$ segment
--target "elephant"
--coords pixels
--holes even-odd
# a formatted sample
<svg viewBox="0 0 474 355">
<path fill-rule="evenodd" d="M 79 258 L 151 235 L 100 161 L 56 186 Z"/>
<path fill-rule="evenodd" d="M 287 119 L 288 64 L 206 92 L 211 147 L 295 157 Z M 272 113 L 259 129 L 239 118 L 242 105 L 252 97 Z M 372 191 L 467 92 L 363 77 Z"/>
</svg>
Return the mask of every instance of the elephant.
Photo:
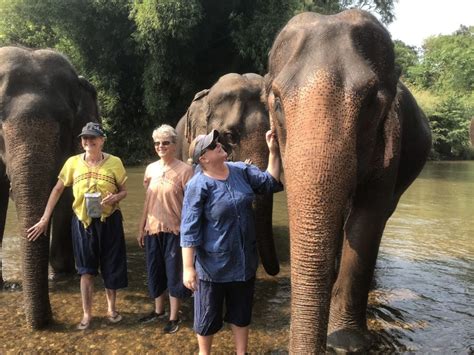
<svg viewBox="0 0 474 355">
<path fill-rule="evenodd" d="M 285 174 L 290 235 L 291 293 L 290 353 L 324 353 L 327 346 L 337 350 L 358 351 L 370 347 L 371 337 L 367 327 L 366 313 L 368 297 L 382 235 L 387 221 L 395 210 L 401 196 L 418 175 L 426 162 L 431 146 L 431 134 L 426 117 L 407 88 L 399 81 L 399 71 L 395 65 L 393 43 L 389 33 L 375 17 L 363 10 L 351 9 L 332 15 L 302 13 L 292 18 L 278 34 L 269 53 L 268 72 L 265 77 L 265 95 L 272 127 L 278 138 Z"/>
<path fill-rule="evenodd" d="M 51 247 L 51 264 L 56 271 L 74 271 L 70 226 L 72 214 L 72 193 L 65 194 L 57 206 L 53 215 L 51 231 L 51 246 L 49 236 L 40 237 L 37 241 L 31 242 L 26 239 L 26 230 L 38 221 L 42 215 L 50 193 L 61 167 L 67 158 L 79 150 L 79 141 L 77 137 L 85 123 L 92 121 L 99 122 L 99 113 L 96 90 L 85 78 L 78 76 L 71 63 L 60 53 L 47 49 L 31 49 L 13 46 L 0 48 L 0 233 L 0 244 L 2 242 L 10 188 L 16 206 L 20 236 L 20 248 L 22 259 L 23 292 L 26 320 L 28 327 L 38 329 L 45 327 L 52 319 L 48 290 L 48 260 Z"/>
<path fill-rule="evenodd" d="M 195 96 L 185 115 L 181 118 L 176 127 L 178 135 L 177 156 L 185 162 L 188 158 L 189 144 L 197 135 L 209 133 L 213 128 L 220 132 L 220 140 L 230 159 L 235 161 L 249 159 L 262 170 L 267 168 L 269 151 L 265 139 L 265 134 L 270 128 L 268 112 L 261 98 L 264 80 L 262 76 L 252 73 L 242 74 L 230 73 L 220 77 L 216 83 L 209 89 L 198 92 Z M 273 198 L 272 194 L 257 196 L 254 206 L 256 222 L 257 245 L 262 263 L 266 272 L 271 275 L 276 275 L 279 271 L 279 263 L 276 253 L 272 232 L 272 218 Z"/>
</svg>

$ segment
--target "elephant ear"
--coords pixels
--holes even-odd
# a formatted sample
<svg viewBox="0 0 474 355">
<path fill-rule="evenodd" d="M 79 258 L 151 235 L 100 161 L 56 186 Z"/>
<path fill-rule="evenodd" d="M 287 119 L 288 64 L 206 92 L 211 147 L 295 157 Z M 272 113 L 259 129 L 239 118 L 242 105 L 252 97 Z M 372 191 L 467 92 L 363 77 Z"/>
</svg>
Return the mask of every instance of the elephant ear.
<svg viewBox="0 0 474 355">
<path fill-rule="evenodd" d="M 2 121 L 0 121 L 0 167 L 3 161 L 4 163 L 6 159 L 5 156 L 5 150 L 6 152 L 5 145 L 4 136 L 2 124 Z M 0 180 L 2 176 L 2 173 L 0 170 Z"/>
<path fill-rule="evenodd" d="M 400 105 L 399 101 L 401 96 L 401 90 L 397 88 L 397 93 L 393 101 L 384 123 L 384 142 L 385 146 L 384 151 L 384 159 L 383 164 L 386 169 L 390 164 L 390 162 L 397 152 L 400 141 L 400 126 L 399 109 Z"/>
<path fill-rule="evenodd" d="M 206 89 L 199 92 L 195 95 L 193 100 L 191 104 L 186 113 L 185 132 L 185 136 L 189 144 L 197 136 L 201 134 L 207 134 L 207 127 L 208 119 L 210 116 L 210 107 L 207 98 L 207 96 L 210 90 Z"/>
<path fill-rule="evenodd" d="M 99 110 L 97 100 L 97 92 L 95 88 L 88 80 L 81 76 L 78 76 L 78 82 L 77 91 L 75 95 L 76 106 L 75 121 L 73 125 L 73 133 L 75 138 L 80 133 L 82 128 L 87 122 L 94 121 L 100 123 Z"/>
</svg>

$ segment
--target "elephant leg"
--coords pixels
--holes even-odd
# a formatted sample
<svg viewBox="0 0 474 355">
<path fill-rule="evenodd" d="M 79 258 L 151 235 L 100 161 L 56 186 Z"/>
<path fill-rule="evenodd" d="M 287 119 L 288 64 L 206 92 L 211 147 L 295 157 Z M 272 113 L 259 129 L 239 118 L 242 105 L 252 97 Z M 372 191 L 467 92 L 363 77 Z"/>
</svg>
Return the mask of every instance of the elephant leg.
<svg viewBox="0 0 474 355">
<path fill-rule="evenodd" d="M 50 249 L 50 263 L 53 269 L 53 278 L 61 274 L 70 274 L 75 272 L 75 266 L 73 254 L 71 234 L 71 225 L 72 211 L 71 207 L 72 203 L 72 192 L 70 188 L 66 188 L 61 197 L 55 209 L 52 222 L 52 237 Z"/>
<path fill-rule="evenodd" d="M 273 194 L 269 194 L 267 195 L 261 195 L 257 196 L 255 206 L 255 221 L 257 241 L 257 246 L 262 264 L 265 270 L 269 275 L 274 276 L 278 274 L 280 270 L 278 257 L 276 251 L 272 230 Z"/>
<path fill-rule="evenodd" d="M 345 231 L 340 268 L 332 293 L 327 346 L 336 350 L 349 351 L 361 351 L 370 347 L 372 340 L 367 328 L 366 314 L 368 299 L 368 295 L 372 280 L 382 234 L 389 216 L 394 209 L 387 213 L 387 207 L 380 204 L 369 204 L 364 196 L 365 203 L 359 205 L 355 203 L 350 215 L 345 224 Z"/>
<path fill-rule="evenodd" d="M 3 237 L 5 228 L 6 220 L 7 208 L 8 210 L 9 188 L 10 184 L 9 181 L 4 173 L 2 175 L 2 167 L 0 167 L 0 248 L 2 248 Z M 3 260 L 0 259 L 0 287 L 4 286 L 3 285 L 3 275 L 2 270 Z"/>
</svg>

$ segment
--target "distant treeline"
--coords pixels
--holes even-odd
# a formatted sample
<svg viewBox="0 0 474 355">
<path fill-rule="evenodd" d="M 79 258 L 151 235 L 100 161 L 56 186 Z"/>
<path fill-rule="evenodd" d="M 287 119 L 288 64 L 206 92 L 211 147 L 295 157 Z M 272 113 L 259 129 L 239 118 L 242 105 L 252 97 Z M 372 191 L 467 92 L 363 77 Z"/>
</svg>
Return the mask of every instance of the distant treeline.
<svg viewBox="0 0 474 355">
<path fill-rule="evenodd" d="M 175 124 L 185 112 L 196 92 L 209 87 L 222 75 L 229 72 L 266 74 L 268 52 L 277 33 L 292 16 L 303 11 L 314 11 L 325 14 L 335 13 L 350 7 L 358 7 L 376 13 L 385 25 L 393 21 L 393 0 L 141 0 L 0 0 L 0 45 L 21 45 L 33 48 L 54 48 L 67 56 L 80 74 L 89 79 L 97 87 L 104 125 L 110 138 L 107 149 L 120 156 L 129 164 L 142 163 L 154 155 L 150 142 L 152 129 L 162 123 Z M 430 116 L 435 134 L 435 150 L 432 157 L 467 157 L 467 123 L 472 113 L 472 70 L 473 62 L 472 28 L 463 28 L 451 38 L 437 37 L 425 42 L 426 47 L 422 53 L 399 42 L 396 47 L 404 78 Z M 437 53 L 440 41 L 445 41 L 451 56 L 444 58 Z M 452 79 L 453 87 L 442 71 L 459 73 Z M 465 61 L 459 60 L 453 53 L 460 52 Z M 457 110 L 453 117 L 452 105 Z"/>
<path fill-rule="evenodd" d="M 421 48 L 414 48 L 406 45 L 400 41 L 395 41 L 397 61 L 402 71 L 402 80 L 408 85 L 429 118 L 433 136 L 433 147 L 431 155 L 431 159 L 472 159 L 473 153 L 469 139 L 469 127 L 471 118 L 474 117 L 474 26 L 461 26 L 457 31 L 449 35 L 442 35 L 426 38 Z"/>
</svg>

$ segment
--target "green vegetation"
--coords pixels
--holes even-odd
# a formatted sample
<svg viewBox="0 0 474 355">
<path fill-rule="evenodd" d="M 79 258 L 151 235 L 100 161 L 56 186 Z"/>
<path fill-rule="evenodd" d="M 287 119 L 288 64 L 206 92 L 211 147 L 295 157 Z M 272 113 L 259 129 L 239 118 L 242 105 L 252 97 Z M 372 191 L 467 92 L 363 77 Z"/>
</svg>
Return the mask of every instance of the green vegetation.
<svg viewBox="0 0 474 355">
<path fill-rule="evenodd" d="M 140 163 L 155 155 L 149 143 L 152 129 L 162 123 L 175 124 L 185 112 L 196 92 L 209 87 L 222 75 L 229 72 L 254 72 L 265 74 L 268 52 L 279 29 L 294 15 L 303 11 L 315 11 L 326 14 L 334 13 L 348 7 L 358 7 L 377 13 L 385 24 L 393 21 L 393 0 L 118 0 L 0 0 L 0 45 L 19 45 L 35 48 L 53 48 L 65 54 L 80 73 L 93 83 L 98 91 L 104 125 L 110 138 L 108 150 L 122 157 L 129 164 Z M 465 157 L 467 149 L 466 121 L 472 114 L 473 47 L 472 42 L 472 28 L 462 28 L 457 34 L 428 39 L 422 54 L 400 42 L 396 44 L 397 57 L 402 68 L 403 78 L 421 99 L 422 105 L 430 116 L 435 134 L 435 157 Z"/>
<path fill-rule="evenodd" d="M 472 159 L 473 153 L 469 141 L 469 127 L 471 118 L 474 117 L 474 26 L 469 27 L 461 26 L 459 30 L 450 35 L 442 35 L 426 39 L 420 51 L 415 48 L 407 46 L 402 41 L 395 41 L 395 47 L 398 65 L 402 68 L 402 79 L 410 88 L 428 117 L 433 132 L 433 148 L 431 154 L 431 159 Z"/>
</svg>

